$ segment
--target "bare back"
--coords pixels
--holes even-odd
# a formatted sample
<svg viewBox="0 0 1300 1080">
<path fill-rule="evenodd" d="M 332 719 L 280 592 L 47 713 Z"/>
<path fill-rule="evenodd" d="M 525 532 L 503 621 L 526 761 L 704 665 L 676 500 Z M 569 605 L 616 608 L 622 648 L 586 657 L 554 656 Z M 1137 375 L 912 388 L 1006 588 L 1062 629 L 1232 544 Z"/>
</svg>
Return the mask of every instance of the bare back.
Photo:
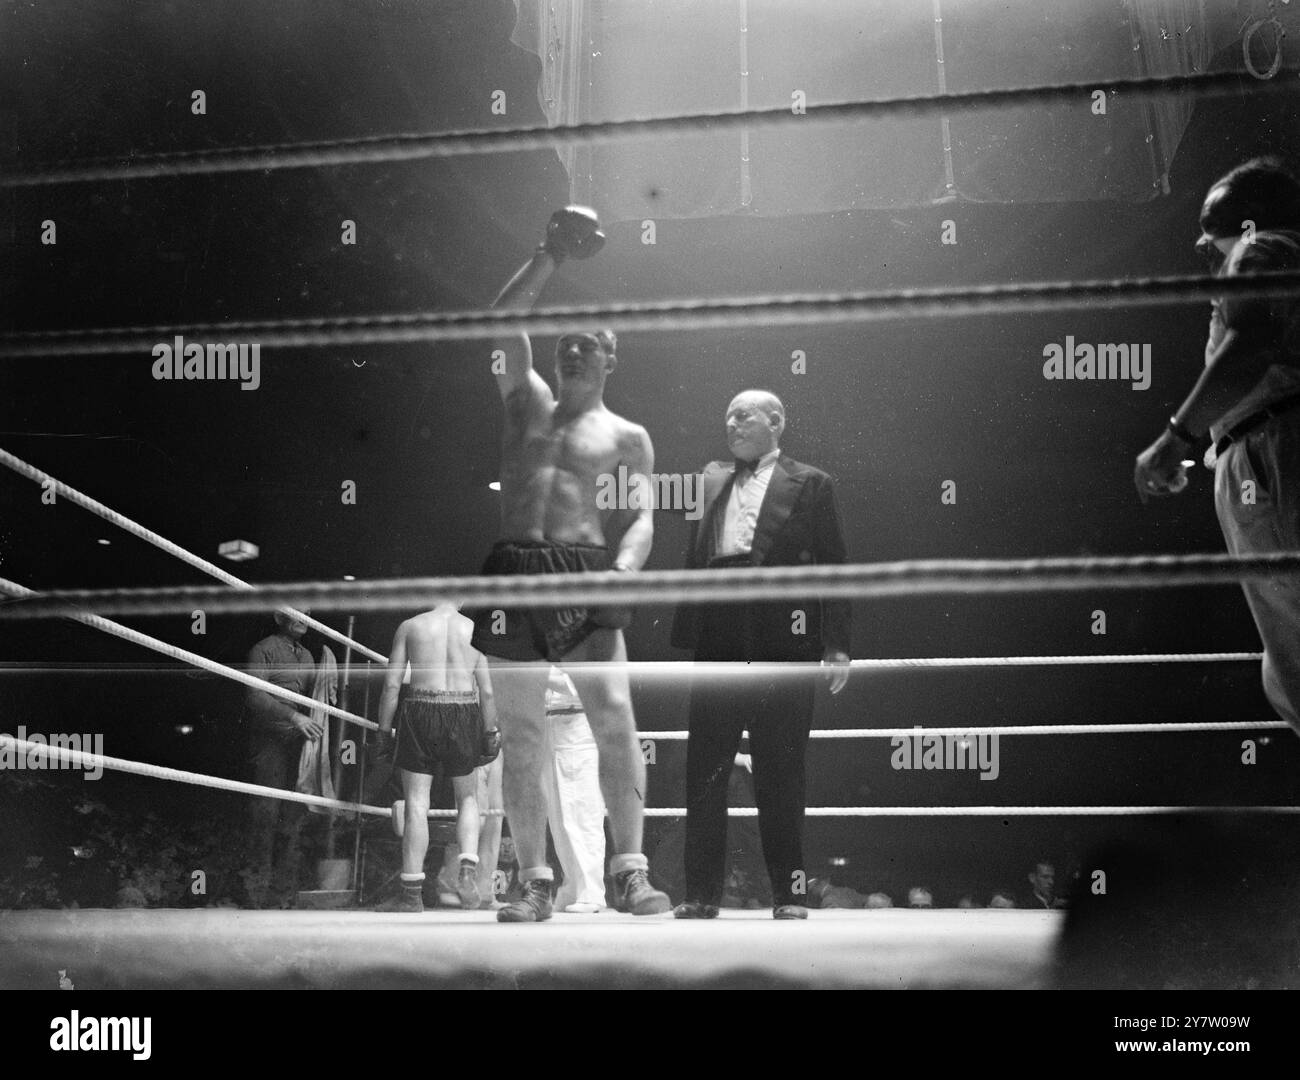
<svg viewBox="0 0 1300 1080">
<path fill-rule="evenodd" d="M 597 501 L 602 476 L 618 478 L 620 465 L 630 474 L 645 471 L 649 441 L 644 429 L 600 406 L 566 417 L 543 380 L 532 372 L 532 378 L 507 397 L 502 457 L 502 539 L 615 546 L 637 514 L 628 508 L 602 508 Z"/>
<path fill-rule="evenodd" d="M 470 644 L 474 622 L 454 610 L 425 612 L 401 623 L 397 635 L 410 666 L 411 676 L 410 684 L 413 689 L 447 691 L 468 691 L 476 689 L 475 672 L 481 656 Z"/>
</svg>

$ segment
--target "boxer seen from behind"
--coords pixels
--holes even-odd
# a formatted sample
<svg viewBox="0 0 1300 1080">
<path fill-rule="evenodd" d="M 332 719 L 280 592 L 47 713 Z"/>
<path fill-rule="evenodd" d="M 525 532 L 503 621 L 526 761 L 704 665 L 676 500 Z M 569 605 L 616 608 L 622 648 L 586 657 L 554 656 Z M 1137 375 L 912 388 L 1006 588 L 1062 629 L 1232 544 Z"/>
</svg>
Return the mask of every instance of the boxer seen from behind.
<svg viewBox="0 0 1300 1080">
<path fill-rule="evenodd" d="M 428 813 L 433 776 L 441 770 L 451 777 L 457 808 L 457 836 L 460 852 L 457 892 L 463 908 L 476 909 L 481 901 L 477 886 L 480 823 L 477 766 L 490 764 L 500 750 L 491 678 L 484 657 L 471 647 L 472 623 L 449 601 L 403 622 L 395 634 L 380 705 L 379 727 L 381 743 L 386 741 L 397 717 L 398 738 L 395 763 L 400 770 L 405 798 L 400 892 L 376 910 L 417 913 L 423 911 L 424 863 L 428 845 Z M 411 676 L 409 685 L 402 686 L 408 662 Z"/>
</svg>

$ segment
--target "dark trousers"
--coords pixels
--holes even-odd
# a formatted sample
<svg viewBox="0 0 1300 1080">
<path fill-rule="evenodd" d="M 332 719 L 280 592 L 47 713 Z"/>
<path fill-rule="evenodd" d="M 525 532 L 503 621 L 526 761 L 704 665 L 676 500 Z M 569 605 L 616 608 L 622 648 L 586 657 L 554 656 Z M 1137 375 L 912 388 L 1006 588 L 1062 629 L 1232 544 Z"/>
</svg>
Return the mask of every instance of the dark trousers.
<svg viewBox="0 0 1300 1080">
<path fill-rule="evenodd" d="M 728 781 L 743 730 L 749 730 L 761 843 L 775 905 L 805 902 L 802 836 L 805 805 L 805 757 L 814 704 L 815 682 L 807 673 L 772 674 L 759 670 L 722 680 L 703 672 L 693 680 L 691 695 L 687 757 L 687 814 L 685 848 L 686 899 L 716 905 L 722 896 L 726 854 Z M 744 605 L 730 605 L 703 612 L 703 632 L 695 657 L 697 661 L 745 660 L 749 648 Z"/>
<path fill-rule="evenodd" d="M 250 868 L 255 876 L 249 891 L 252 902 L 258 907 L 278 906 L 292 898 L 298 890 L 301 861 L 302 831 L 305 816 L 303 804 L 270 798 L 251 798 L 248 805 L 249 847 Z M 260 785 L 292 790 L 295 786 L 302 743 L 300 739 L 288 741 L 259 733 L 251 742 L 249 760 L 249 781 Z"/>
</svg>

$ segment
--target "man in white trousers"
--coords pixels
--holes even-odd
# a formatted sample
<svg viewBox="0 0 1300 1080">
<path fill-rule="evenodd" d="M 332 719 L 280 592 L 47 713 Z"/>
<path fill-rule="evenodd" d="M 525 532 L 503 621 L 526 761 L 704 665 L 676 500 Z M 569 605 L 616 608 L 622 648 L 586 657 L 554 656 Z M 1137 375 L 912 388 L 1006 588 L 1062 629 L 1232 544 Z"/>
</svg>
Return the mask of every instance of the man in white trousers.
<svg viewBox="0 0 1300 1080">
<path fill-rule="evenodd" d="M 565 912 L 596 912 L 605 907 L 605 808 L 600 789 L 598 748 L 579 696 L 569 677 L 559 667 L 552 666 L 546 691 L 546 750 L 544 755 L 543 788 L 548 820 L 564 879 L 556 894 L 556 907 Z"/>
</svg>

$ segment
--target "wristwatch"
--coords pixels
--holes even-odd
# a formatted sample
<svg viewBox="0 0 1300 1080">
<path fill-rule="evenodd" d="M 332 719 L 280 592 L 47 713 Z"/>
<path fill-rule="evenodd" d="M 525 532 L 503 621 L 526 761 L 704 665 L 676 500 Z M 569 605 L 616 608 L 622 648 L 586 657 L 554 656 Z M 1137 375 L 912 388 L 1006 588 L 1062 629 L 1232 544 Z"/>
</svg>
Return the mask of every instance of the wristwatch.
<svg viewBox="0 0 1300 1080">
<path fill-rule="evenodd" d="M 1176 416 L 1171 415 L 1167 425 L 1167 430 L 1178 439 L 1186 444 L 1190 447 L 1195 447 L 1200 440 L 1195 436 L 1182 424 L 1178 422 Z"/>
</svg>

